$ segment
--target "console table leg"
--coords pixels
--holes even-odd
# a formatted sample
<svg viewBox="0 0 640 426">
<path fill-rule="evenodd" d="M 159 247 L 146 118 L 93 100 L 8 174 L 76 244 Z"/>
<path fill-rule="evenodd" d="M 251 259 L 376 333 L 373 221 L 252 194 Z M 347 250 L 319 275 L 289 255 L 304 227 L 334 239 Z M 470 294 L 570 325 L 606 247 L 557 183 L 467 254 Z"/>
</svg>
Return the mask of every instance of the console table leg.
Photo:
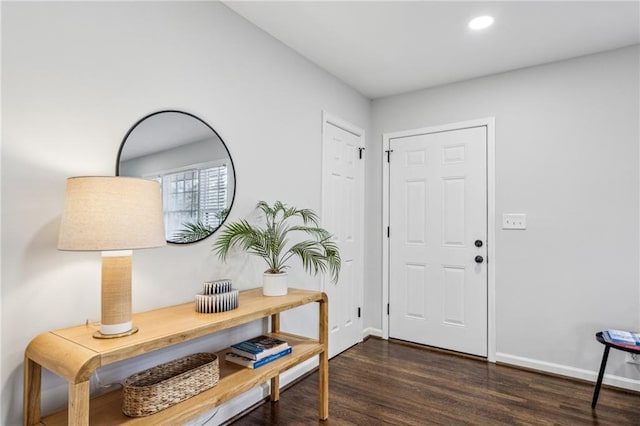
<svg viewBox="0 0 640 426">
<path fill-rule="evenodd" d="M 280 392 L 279 379 L 279 374 L 271 379 L 270 384 L 270 399 L 272 402 L 279 401 Z M 271 316 L 271 332 L 276 333 L 280 332 L 280 314 L 276 313 Z"/>
<path fill-rule="evenodd" d="M 70 425 L 87 426 L 89 425 L 89 412 L 90 390 L 90 381 L 86 381 L 77 384 L 69 383 L 69 397 L 68 408 L 69 416 L 68 420 Z"/>
<path fill-rule="evenodd" d="M 40 423 L 41 417 L 41 375 L 42 367 L 29 358 L 25 356 L 24 365 L 24 388 L 23 411 L 23 425 L 28 426 Z"/>
<path fill-rule="evenodd" d="M 328 389 L 329 379 L 328 350 L 328 300 L 325 294 L 324 300 L 319 303 L 319 340 L 323 347 L 323 351 L 319 356 L 319 416 L 320 420 L 327 420 L 329 413 L 329 387 Z"/>
<path fill-rule="evenodd" d="M 599 395 L 599 394 L 603 379 L 604 374 L 609 353 L 610 347 L 609 345 L 605 345 L 605 349 L 604 350 L 600 368 L 594 392 L 591 406 L 595 409 Z"/>
<path fill-rule="evenodd" d="M 272 402 L 279 401 L 280 391 L 279 378 L 279 374 L 271 379 L 270 388 L 270 399 Z"/>
<path fill-rule="evenodd" d="M 329 408 L 329 395 L 328 384 L 329 380 L 328 369 L 328 352 L 324 352 L 320 354 L 319 379 L 319 392 L 320 396 L 319 403 L 319 418 L 322 420 L 327 420 L 328 416 Z"/>
</svg>

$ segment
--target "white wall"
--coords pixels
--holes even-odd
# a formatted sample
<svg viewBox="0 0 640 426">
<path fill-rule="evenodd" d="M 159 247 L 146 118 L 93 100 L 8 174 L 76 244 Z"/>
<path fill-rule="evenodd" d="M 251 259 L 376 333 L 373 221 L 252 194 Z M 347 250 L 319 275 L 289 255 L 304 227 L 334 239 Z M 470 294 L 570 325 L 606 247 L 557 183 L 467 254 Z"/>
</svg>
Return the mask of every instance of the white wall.
<svg viewBox="0 0 640 426">
<path fill-rule="evenodd" d="M 117 151 L 127 130 L 141 117 L 162 109 L 180 109 L 199 116 L 217 130 L 230 149 L 237 175 L 237 196 L 230 219 L 248 216 L 259 199 L 284 201 L 294 205 L 320 210 L 321 163 L 321 110 L 327 110 L 369 130 L 370 104 L 368 100 L 216 2 L 2 2 L 2 280 L 2 424 L 19 424 L 22 411 L 22 364 L 24 349 L 33 337 L 44 331 L 99 319 L 100 256 L 96 253 L 62 252 L 55 250 L 66 177 L 78 175 L 114 175 Z M 253 259 L 238 258 L 224 265 L 211 253 L 212 238 L 196 244 L 138 251 L 134 255 L 133 310 L 139 311 L 192 300 L 204 280 L 231 276 L 240 289 L 256 287 L 263 265 Z M 216 349 L 261 330 L 262 323 L 120 364 L 100 371 L 101 382 L 115 381 L 151 365 L 205 348 Z M 66 384 L 48 373 L 43 380 L 43 410 L 48 411 L 66 404 Z M 300 310 L 283 318 L 283 328 L 317 334 L 314 318 L 317 310 Z M 320 279 L 305 276 L 297 264 L 291 279 L 296 286 L 319 289 Z"/>
<path fill-rule="evenodd" d="M 372 113 L 373 130 L 367 166 L 367 210 L 373 213 L 366 224 L 370 235 L 381 235 L 381 137 L 384 133 L 494 116 L 496 128 L 496 228 L 496 324 L 498 360 L 591 379 L 598 368 L 603 347 L 594 340 L 594 332 L 605 328 L 640 329 L 639 234 L 639 50 L 636 46 L 606 53 L 511 72 L 374 101 Z M 377 267 L 367 269 L 365 280 L 372 287 L 365 293 L 367 309 L 366 326 L 381 328 L 381 278 Z M 639 380 L 639 367 L 624 364 L 620 353 L 612 354 L 607 373 Z M 527 214 L 527 231 L 501 231 L 501 215 L 506 212 Z M 382 237 L 367 244 L 366 259 L 381 260 Z M 630 384 L 637 389 L 640 381 Z"/>
</svg>

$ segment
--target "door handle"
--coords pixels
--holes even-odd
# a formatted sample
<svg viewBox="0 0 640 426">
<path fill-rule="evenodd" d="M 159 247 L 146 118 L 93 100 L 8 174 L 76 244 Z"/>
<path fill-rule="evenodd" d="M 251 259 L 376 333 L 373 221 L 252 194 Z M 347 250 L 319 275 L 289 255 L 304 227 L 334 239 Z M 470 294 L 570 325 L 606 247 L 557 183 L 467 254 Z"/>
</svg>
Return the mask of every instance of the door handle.
<svg viewBox="0 0 640 426">
<path fill-rule="evenodd" d="M 483 263 L 484 260 L 482 256 L 478 255 L 479 256 L 476 256 L 474 260 L 475 260 L 476 263 Z"/>
<path fill-rule="evenodd" d="M 474 243 L 475 246 L 479 248 L 483 246 L 483 244 L 482 240 L 476 240 Z"/>
</svg>

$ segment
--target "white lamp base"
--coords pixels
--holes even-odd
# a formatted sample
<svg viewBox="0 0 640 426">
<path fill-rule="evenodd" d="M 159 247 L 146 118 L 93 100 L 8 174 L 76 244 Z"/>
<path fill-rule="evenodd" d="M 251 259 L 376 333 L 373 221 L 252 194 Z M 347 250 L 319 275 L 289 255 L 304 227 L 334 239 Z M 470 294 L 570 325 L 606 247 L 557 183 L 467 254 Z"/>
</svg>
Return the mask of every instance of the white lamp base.
<svg viewBox="0 0 640 426">
<path fill-rule="evenodd" d="M 123 337 L 131 335 L 136 333 L 139 331 L 138 327 L 134 326 L 132 326 L 129 330 L 121 333 L 111 334 L 105 334 L 100 330 L 101 331 L 96 331 L 93 335 L 94 338 L 101 339 L 107 339 Z"/>
</svg>

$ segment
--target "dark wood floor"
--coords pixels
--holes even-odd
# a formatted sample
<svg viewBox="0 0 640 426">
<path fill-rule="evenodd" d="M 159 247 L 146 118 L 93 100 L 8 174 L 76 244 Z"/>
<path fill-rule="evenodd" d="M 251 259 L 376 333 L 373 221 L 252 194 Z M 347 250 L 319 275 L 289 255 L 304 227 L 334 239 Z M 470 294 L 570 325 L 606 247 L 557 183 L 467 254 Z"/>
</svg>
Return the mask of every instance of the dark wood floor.
<svg viewBox="0 0 640 426">
<path fill-rule="evenodd" d="M 590 407 L 594 384 L 558 378 L 466 357 L 375 339 L 370 339 L 330 360 L 330 388 L 329 421 L 319 422 L 317 415 L 318 374 L 314 373 L 282 392 L 279 403 L 266 402 L 233 423 L 234 426 L 253 425 L 477 425 L 640 425 L 640 394 L 603 388 L 596 409 Z"/>
</svg>

